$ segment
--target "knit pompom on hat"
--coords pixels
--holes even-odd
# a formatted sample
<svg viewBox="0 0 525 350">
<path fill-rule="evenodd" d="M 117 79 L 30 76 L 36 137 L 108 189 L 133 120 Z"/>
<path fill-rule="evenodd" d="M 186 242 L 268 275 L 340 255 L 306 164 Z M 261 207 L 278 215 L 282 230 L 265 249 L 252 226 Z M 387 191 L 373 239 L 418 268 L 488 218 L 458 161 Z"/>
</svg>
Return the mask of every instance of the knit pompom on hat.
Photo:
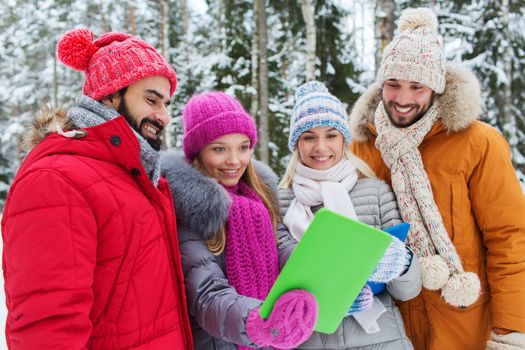
<svg viewBox="0 0 525 350">
<path fill-rule="evenodd" d="M 329 92 L 325 85 L 317 81 L 310 81 L 300 86 L 297 90 L 295 96 L 295 105 L 291 115 L 289 140 L 288 144 L 290 151 L 294 151 L 296 147 L 300 135 L 306 131 L 316 127 L 326 127 L 328 126 L 336 128 L 343 136 L 346 143 L 351 143 L 351 134 L 347 124 L 348 120 L 348 116 L 345 108 L 341 101 L 331 94 Z"/>
<path fill-rule="evenodd" d="M 436 16 L 429 8 L 410 8 L 403 11 L 399 21 L 398 33 L 384 50 L 382 62 L 378 72 L 377 81 L 381 87 L 386 80 L 391 79 L 413 81 L 423 84 L 439 94 L 443 93 L 445 88 L 446 61 L 444 56 L 442 39 L 438 32 L 438 22 Z"/>
<path fill-rule="evenodd" d="M 230 134 L 244 134 L 250 139 L 250 147 L 252 150 L 257 141 L 256 125 L 253 119 L 245 110 L 239 101 L 223 92 L 208 92 L 202 94 L 194 95 L 188 102 L 184 108 L 183 113 L 183 125 L 184 129 L 183 138 L 183 150 L 187 160 L 193 160 L 200 150 L 218 138 Z"/>
<path fill-rule="evenodd" d="M 175 91 L 177 82 L 175 71 L 153 47 L 144 41 L 128 34 L 113 32 L 106 33 L 94 41 L 94 34 L 86 28 L 78 28 L 65 33 L 57 45 L 57 56 L 62 63 L 77 70 L 85 72 L 85 81 L 83 91 L 86 96 L 99 100 L 128 86 L 140 80 L 153 76 L 165 76 L 170 82 L 170 97 Z"/>
</svg>

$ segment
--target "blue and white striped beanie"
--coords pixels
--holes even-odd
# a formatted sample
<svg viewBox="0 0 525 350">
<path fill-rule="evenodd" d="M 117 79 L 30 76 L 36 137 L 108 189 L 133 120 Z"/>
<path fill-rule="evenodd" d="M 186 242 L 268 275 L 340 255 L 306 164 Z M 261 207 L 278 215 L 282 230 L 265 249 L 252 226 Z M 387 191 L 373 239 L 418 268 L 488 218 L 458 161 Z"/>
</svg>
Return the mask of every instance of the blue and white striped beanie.
<svg viewBox="0 0 525 350">
<path fill-rule="evenodd" d="M 336 128 L 343 136 L 346 143 L 351 143 L 351 134 L 347 125 L 348 119 L 347 113 L 341 101 L 331 94 L 329 92 L 325 85 L 317 81 L 310 81 L 300 86 L 297 91 L 295 96 L 296 102 L 291 116 L 289 142 L 288 145 L 290 151 L 294 151 L 298 140 L 301 134 L 306 131 L 313 128 L 330 126 Z"/>
</svg>

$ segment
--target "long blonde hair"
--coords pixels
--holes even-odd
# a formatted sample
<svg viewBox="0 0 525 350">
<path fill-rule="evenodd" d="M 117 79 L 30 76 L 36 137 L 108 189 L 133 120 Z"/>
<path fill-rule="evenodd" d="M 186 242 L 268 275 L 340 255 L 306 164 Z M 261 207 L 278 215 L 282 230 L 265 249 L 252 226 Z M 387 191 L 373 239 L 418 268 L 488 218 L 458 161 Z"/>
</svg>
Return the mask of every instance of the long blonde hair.
<svg viewBox="0 0 525 350">
<path fill-rule="evenodd" d="M 251 158 L 241 179 L 245 181 L 250 188 L 258 195 L 269 213 L 274 231 L 275 231 L 280 220 L 279 209 L 277 198 L 270 187 L 260 177 L 255 170 Z M 221 254 L 224 250 L 226 245 L 226 225 L 224 225 L 219 232 L 215 233 L 206 243 L 209 251 L 216 256 Z M 206 175 L 199 156 L 196 156 L 193 162 L 194 166 L 204 174 Z"/>
<path fill-rule="evenodd" d="M 348 160 L 357 168 L 359 177 L 372 178 L 376 178 L 374 171 L 361 159 L 356 156 L 348 149 L 346 145 L 343 145 L 343 158 Z M 293 177 L 295 173 L 297 165 L 300 161 L 300 157 L 299 152 L 297 147 L 292 153 L 285 173 L 282 179 L 279 184 L 279 188 L 291 188 L 293 181 Z"/>
</svg>

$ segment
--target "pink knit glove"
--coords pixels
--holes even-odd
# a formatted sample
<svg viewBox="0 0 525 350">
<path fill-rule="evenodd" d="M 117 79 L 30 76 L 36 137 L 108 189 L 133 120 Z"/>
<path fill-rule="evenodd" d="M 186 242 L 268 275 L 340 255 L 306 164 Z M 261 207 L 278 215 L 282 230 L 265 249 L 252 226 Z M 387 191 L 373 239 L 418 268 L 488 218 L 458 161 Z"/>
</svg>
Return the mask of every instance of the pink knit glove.
<svg viewBox="0 0 525 350">
<path fill-rule="evenodd" d="M 292 349 L 306 341 L 311 335 L 317 320 L 318 310 L 318 306 L 315 297 L 310 292 L 303 290 L 293 290 L 285 293 L 277 300 L 271 313 L 267 320 L 262 319 L 259 315 L 259 309 L 257 308 L 250 312 L 246 322 L 246 332 L 251 341 L 259 347 L 265 347 L 269 346 L 280 349 Z"/>
</svg>

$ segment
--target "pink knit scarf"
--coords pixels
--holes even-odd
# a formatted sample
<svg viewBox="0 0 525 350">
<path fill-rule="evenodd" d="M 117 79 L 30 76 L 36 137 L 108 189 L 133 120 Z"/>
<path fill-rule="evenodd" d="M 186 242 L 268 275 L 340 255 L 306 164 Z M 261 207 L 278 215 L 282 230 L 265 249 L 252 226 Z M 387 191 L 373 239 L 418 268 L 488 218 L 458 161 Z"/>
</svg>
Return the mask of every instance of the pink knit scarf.
<svg viewBox="0 0 525 350">
<path fill-rule="evenodd" d="M 275 235 L 269 212 L 260 198 L 242 179 L 237 186 L 226 188 L 232 199 L 227 227 L 226 248 L 226 273 L 229 281 L 239 294 L 257 299 L 264 300 L 277 277 L 279 272 L 277 247 Z"/>
</svg>

